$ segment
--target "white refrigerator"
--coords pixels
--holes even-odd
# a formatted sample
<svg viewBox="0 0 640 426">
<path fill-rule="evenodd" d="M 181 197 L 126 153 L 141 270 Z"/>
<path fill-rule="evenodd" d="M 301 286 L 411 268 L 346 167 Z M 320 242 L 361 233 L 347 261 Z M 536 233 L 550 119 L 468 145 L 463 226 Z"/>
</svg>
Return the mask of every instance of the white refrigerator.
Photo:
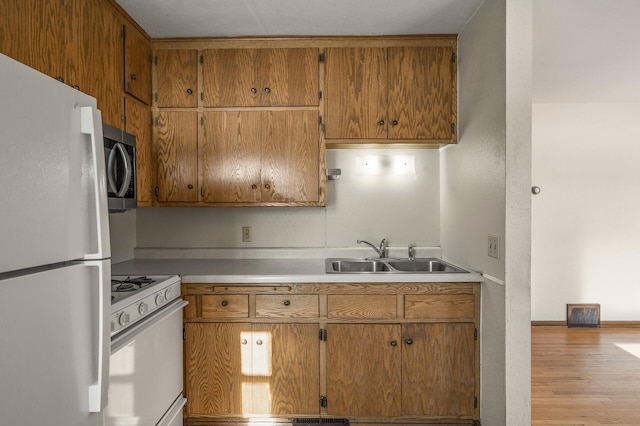
<svg viewBox="0 0 640 426">
<path fill-rule="evenodd" d="M 95 99 L 0 54 L 0 425 L 50 425 L 55 426 L 102 425 L 108 390 L 110 287 L 110 249 L 101 116 Z"/>
</svg>

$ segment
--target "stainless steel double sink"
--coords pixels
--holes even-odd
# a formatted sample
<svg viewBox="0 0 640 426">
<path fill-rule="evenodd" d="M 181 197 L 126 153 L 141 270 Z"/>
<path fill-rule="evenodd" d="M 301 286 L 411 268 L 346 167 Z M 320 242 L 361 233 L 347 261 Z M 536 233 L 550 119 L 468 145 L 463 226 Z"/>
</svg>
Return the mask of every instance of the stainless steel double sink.
<svg viewBox="0 0 640 426">
<path fill-rule="evenodd" d="M 367 258 L 363 259 L 351 258 L 326 258 L 325 263 L 327 273 L 412 273 L 416 274 L 431 273 L 468 273 L 470 272 L 452 265 L 437 258 L 419 258 L 413 259 L 387 258 Z"/>
</svg>

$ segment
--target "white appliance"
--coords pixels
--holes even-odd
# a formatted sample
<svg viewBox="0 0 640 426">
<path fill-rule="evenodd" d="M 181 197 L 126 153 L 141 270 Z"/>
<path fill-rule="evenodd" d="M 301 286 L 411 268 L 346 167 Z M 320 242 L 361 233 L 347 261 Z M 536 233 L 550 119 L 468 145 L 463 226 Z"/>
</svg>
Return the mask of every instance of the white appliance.
<svg viewBox="0 0 640 426">
<path fill-rule="evenodd" d="M 107 402 L 110 345 L 109 326 L 110 302 L 110 248 L 101 116 L 95 99 L 0 54 L 0 202 L 0 425 L 103 425 L 103 408 Z"/>
<path fill-rule="evenodd" d="M 188 303 L 180 298 L 180 277 L 175 276 L 113 276 L 111 283 L 112 304 L 111 323 L 111 345 L 109 403 L 105 411 L 105 424 L 109 426 L 141 425 L 182 426 L 182 409 L 187 400 L 182 396 L 183 384 L 183 323 L 183 308 Z"/>
</svg>

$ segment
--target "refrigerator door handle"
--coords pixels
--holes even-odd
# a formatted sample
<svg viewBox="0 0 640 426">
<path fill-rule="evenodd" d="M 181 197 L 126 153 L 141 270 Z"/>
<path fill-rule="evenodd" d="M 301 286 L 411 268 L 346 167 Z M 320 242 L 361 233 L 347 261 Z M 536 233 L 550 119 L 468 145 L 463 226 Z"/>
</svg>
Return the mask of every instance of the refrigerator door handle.
<svg viewBox="0 0 640 426">
<path fill-rule="evenodd" d="M 110 353 L 110 343 L 109 330 L 106 328 L 109 321 L 107 316 L 108 312 L 106 304 L 110 297 L 110 261 L 88 261 L 83 263 L 89 267 L 94 267 L 98 268 L 98 282 L 99 288 L 98 307 L 97 342 L 97 365 L 95 370 L 97 374 L 96 381 L 91 384 L 88 389 L 89 412 L 101 412 L 107 405 L 109 369 L 108 365 Z"/>
<path fill-rule="evenodd" d="M 98 109 L 91 107 L 81 107 L 81 133 L 90 135 L 93 165 L 95 173 L 94 185 L 95 203 L 96 227 L 97 246 L 95 252 L 86 254 L 83 259 L 105 259 L 110 257 L 110 247 L 108 221 L 107 194 L 106 181 L 106 170 L 104 154 L 104 143 L 102 135 L 102 127 L 101 114 Z"/>
</svg>

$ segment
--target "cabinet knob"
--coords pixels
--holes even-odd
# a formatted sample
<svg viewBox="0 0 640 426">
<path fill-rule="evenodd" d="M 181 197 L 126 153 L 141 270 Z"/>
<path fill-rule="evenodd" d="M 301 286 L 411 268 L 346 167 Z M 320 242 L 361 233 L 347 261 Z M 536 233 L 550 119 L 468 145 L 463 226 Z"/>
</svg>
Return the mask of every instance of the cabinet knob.
<svg viewBox="0 0 640 426">
<path fill-rule="evenodd" d="M 377 123 L 381 126 L 383 126 L 385 123 L 385 121 L 383 120 L 381 120 Z"/>
<path fill-rule="evenodd" d="M 283 302 L 284 306 L 288 306 L 290 305 L 290 301 L 288 300 L 286 300 Z"/>
<path fill-rule="evenodd" d="M 223 300 L 221 303 L 221 304 L 223 307 L 228 305 L 228 301 L 227 300 Z"/>
<path fill-rule="evenodd" d="M 264 90 L 265 93 L 270 93 L 270 91 L 271 91 L 269 87 L 265 87 Z"/>
<path fill-rule="evenodd" d="M 398 124 L 398 121 L 397 120 L 393 120 L 392 122 L 392 126 L 393 124 L 394 126 Z"/>
<path fill-rule="evenodd" d="M 251 93 L 253 93 L 253 94 L 257 93 L 257 89 L 255 88 L 251 88 Z"/>
<path fill-rule="evenodd" d="M 265 184 L 264 187 L 266 189 L 270 189 L 270 184 Z"/>
<path fill-rule="evenodd" d="M 257 188 L 257 185 L 255 184 L 254 184 L 250 187 L 254 190 L 258 189 Z"/>
<path fill-rule="evenodd" d="M 193 92 L 194 91 L 190 88 L 186 90 L 187 94 L 192 94 Z"/>
<path fill-rule="evenodd" d="M 397 341 L 394 340 L 390 342 L 390 346 L 395 347 L 397 346 Z"/>
<path fill-rule="evenodd" d="M 407 345 L 411 345 L 413 342 L 414 341 L 410 338 L 408 339 L 406 339 L 405 342 Z"/>
<path fill-rule="evenodd" d="M 258 345 L 262 345 L 263 343 L 263 341 L 259 339 L 259 340 L 256 341 L 257 346 Z"/>
<path fill-rule="evenodd" d="M 242 345 L 246 345 L 248 343 L 247 340 L 248 339 L 241 339 L 241 343 Z"/>
<path fill-rule="evenodd" d="M 137 77 L 136 74 L 131 74 L 130 77 L 131 80 L 136 80 Z"/>
<path fill-rule="evenodd" d="M 187 185 L 188 189 L 192 189 L 195 187 L 191 184 L 189 184 Z"/>
</svg>

